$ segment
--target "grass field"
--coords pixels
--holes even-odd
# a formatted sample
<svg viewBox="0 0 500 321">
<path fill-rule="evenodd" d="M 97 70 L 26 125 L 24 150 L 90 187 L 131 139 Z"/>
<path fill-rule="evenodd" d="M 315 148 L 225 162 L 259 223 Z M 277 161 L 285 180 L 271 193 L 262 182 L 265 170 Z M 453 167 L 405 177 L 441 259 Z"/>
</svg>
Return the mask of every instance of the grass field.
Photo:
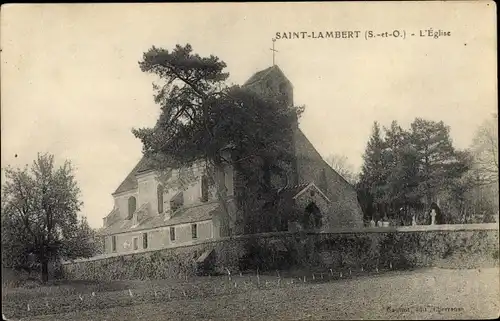
<svg viewBox="0 0 500 321">
<path fill-rule="evenodd" d="M 2 312 L 11 320 L 88 320 L 227 320 L 324 319 L 406 319 L 493 318 L 499 316 L 499 268 L 467 270 L 433 269 L 402 272 L 391 271 L 383 273 L 354 271 L 344 271 L 341 279 L 339 272 L 319 274 L 299 273 L 292 275 L 268 275 L 257 278 L 255 274 L 212 277 L 202 277 L 178 280 L 110 282 L 106 283 L 78 282 L 64 283 L 43 287 L 6 289 L 2 290 Z"/>
</svg>

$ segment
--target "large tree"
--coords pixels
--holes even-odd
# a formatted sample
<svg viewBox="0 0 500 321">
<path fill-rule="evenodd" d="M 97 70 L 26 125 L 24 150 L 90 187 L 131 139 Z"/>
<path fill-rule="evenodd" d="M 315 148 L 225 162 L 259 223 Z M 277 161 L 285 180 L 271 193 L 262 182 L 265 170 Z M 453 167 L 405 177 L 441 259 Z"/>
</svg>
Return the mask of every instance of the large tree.
<svg viewBox="0 0 500 321">
<path fill-rule="evenodd" d="M 418 153 L 413 147 L 410 142 L 410 136 L 396 121 L 392 121 L 390 128 L 385 128 L 385 143 L 386 164 L 388 173 L 385 188 L 385 192 L 384 203 L 387 203 L 391 216 L 399 216 L 400 221 L 408 223 L 411 219 L 413 213 L 412 209 L 421 208 L 421 202 L 418 190 Z"/>
<path fill-rule="evenodd" d="M 372 219 L 370 218 L 380 219 L 384 215 L 385 209 L 385 202 L 384 191 L 387 174 L 387 158 L 385 152 L 385 147 L 386 145 L 381 132 L 380 125 L 376 122 L 374 122 L 371 135 L 368 142 L 363 158 L 364 161 L 358 184 L 358 190 L 361 196 L 361 200 L 362 206 L 365 210 L 365 219 Z"/>
<path fill-rule="evenodd" d="M 461 153 L 456 151 L 452 144 L 449 134 L 449 127 L 445 125 L 442 121 L 436 122 L 418 118 L 411 124 L 410 135 L 410 141 L 418 156 L 419 180 L 419 188 L 424 197 L 425 203 L 429 207 L 439 193 L 447 189 L 450 183 L 455 179 L 459 178 L 468 170 L 467 163 L 463 161 Z"/>
<path fill-rule="evenodd" d="M 436 122 L 417 118 L 411 125 L 409 130 L 405 130 L 394 121 L 389 128 L 385 128 L 383 138 L 378 124 L 375 124 L 364 157 L 364 163 L 358 190 L 365 213 L 370 217 L 374 212 L 378 212 L 377 218 L 383 215 L 397 220 L 401 223 L 407 224 L 411 221 L 411 217 L 425 209 L 429 211 L 434 202 L 438 201 L 441 194 L 450 192 L 453 188 L 458 193 L 462 187 L 457 187 L 458 182 L 470 167 L 469 153 L 455 150 L 449 135 L 449 128 L 442 122 Z"/>
<path fill-rule="evenodd" d="M 42 281 L 48 281 L 48 265 L 50 261 L 59 258 L 66 258 L 86 256 L 92 256 L 93 252 L 75 251 L 73 244 L 83 245 L 81 238 L 81 225 L 76 217 L 83 202 L 79 201 L 80 191 L 75 180 L 72 168 L 69 160 L 56 169 L 53 156 L 48 154 L 39 154 L 30 170 L 27 166 L 21 169 L 6 168 L 5 173 L 6 181 L 2 189 L 2 265 L 9 267 L 27 267 L 29 256 L 35 256 L 35 262 L 41 266 Z"/>
<path fill-rule="evenodd" d="M 155 101 L 161 108 L 159 119 L 153 128 L 133 129 L 134 135 L 142 141 L 144 154 L 153 164 L 167 188 L 172 187 L 169 173 L 175 168 L 183 177 L 181 185 L 187 185 L 198 179 L 197 174 L 187 169 L 196 164 L 203 164 L 204 170 L 200 172 L 208 176 L 209 182 L 215 189 L 224 216 L 222 230 L 226 234 L 230 234 L 230 224 L 236 222 L 229 212 L 224 177 L 220 175 L 229 164 L 236 167 L 242 175 L 247 174 L 249 180 L 260 180 L 261 191 L 270 188 L 272 175 L 268 172 L 278 171 L 277 160 L 286 161 L 290 159 L 291 125 L 297 118 L 302 109 L 281 105 L 277 99 L 264 99 L 237 86 L 225 85 L 229 74 L 223 71 L 227 65 L 216 56 L 202 57 L 193 53 L 191 45 L 182 46 L 178 45 L 171 51 L 165 49 L 153 47 L 146 52 L 139 64 L 142 71 L 156 75 L 160 81 L 154 84 L 155 94 Z M 255 191 L 254 195 L 266 195 L 266 193 Z M 264 173 L 263 177 L 254 177 L 260 172 Z M 255 171 L 255 166 L 263 171 Z"/>
</svg>

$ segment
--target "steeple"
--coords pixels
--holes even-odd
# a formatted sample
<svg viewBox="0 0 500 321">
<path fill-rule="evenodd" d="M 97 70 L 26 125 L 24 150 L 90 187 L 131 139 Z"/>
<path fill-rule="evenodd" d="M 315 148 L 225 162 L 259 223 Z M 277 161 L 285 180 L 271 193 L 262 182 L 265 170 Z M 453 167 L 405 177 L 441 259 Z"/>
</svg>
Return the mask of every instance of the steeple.
<svg viewBox="0 0 500 321">
<path fill-rule="evenodd" d="M 251 90 L 264 97 L 281 97 L 288 107 L 293 105 L 293 86 L 283 72 L 276 64 L 263 70 L 257 72 L 245 82 L 243 86 Z"/>
</svg>

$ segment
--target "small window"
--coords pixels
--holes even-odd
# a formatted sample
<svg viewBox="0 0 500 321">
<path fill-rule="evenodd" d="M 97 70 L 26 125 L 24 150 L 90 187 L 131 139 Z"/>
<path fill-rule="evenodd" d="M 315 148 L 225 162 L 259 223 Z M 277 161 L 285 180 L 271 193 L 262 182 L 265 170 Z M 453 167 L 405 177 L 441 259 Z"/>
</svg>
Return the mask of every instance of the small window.
<svg viewBox="0 0 500 321">
<path fill-rule="evenodd" d="M 170 227 L 170 239 L 171 241 L 175 241 L 175 227 Z"/>
<path fill-rule="evenodd" d="M 134 250 L 138 250 L 138 238 L 134 238 L 133 241 L 133 246 Z"/>
<path fill-rule="evenodd" d="M 157 202 L 158 212 L 159 214 L 163 213 L 163 208 L 164 198 L 163 200 L 164 189 L 162 185 L 158 185 L 157 190 Z"/>
<path fill-rule="evenodd" d="M 191 225 L 192 235 L 192 239 L 197 239 L 197 224 L 193 224 Z"/>
<path fill-rule="evenodd" d="M 116 252 L 116 236 L 113 235 L 112 238 L 112 251 L 115 252 Z"/>
<path fill-rule="evenodd" d="M 146 249 L 148 248 L 148 235 L 147 233 L 143 233 L 143 248 Z"/>
<path fill-rule="evenodd" d="M 106 237 L 103 237 L 102 240 L 103 250 L 105 254 L 106 251 Z"/>
</svg>

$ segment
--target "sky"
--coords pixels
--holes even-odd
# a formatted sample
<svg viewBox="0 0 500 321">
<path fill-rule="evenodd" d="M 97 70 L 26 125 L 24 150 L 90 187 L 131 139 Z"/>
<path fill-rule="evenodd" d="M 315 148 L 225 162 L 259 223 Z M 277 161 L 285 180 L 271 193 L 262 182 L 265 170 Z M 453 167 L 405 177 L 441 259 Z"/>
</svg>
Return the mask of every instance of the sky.
<svg viewBox="0 0 500 321">
<path fill-rule="evenodd" d="M 141 72 L 138 65 L 143 53 L 153 46 L 171 49 L 177 44 L 191 44 L 195 52 L 203 56 L 216 55 L 228 64 L 229 82 L 241 84 L 254 73 L 272 65 L 271 42 L 278 32 L 305 32 L 313 37 L 301 39 L 277 39 L 276 44 L 276 63 L 294 85 L 294 103 L 306 107 L 299 126 L 324 158 L 332 154 L 344 155 L 358 171 L 362 163 L 362 157 L 374 120 L 387 127 L 393 119 L 406 128 L 416 117 L 445 122 L 451 129 L 451 136 L 457 149 L 468 147 L 478 126 L 497 109 L 496 23 L 494 2 L 481 2 L 375 3 L 307 3 L 159 4 L 3 5 L 1 11 L 1 167 L 32 164 L 38 152 L 54 154 L 59 165 L 68 158 L 73 163 L 84 206 L 82 212 L 93 227 L 102 227 L 102 219 L 113 207 L 112 193 L 141 157 L 141 142 L 131 134 L 131 129 L 153 126 L 160 111 L 153 101 L 152 76 Z M 359 39 L 317 38 L 318 34 L 333 31 L 359 31 Z M 364 38 L 369 29 L 375 33 L 397 30 L 406 35 L 405 39 L 390 37 Z M 441 30 L 451 35 L 437 38 L 420 36 L 420 32 L 430 29 Z"/>
</svg>

